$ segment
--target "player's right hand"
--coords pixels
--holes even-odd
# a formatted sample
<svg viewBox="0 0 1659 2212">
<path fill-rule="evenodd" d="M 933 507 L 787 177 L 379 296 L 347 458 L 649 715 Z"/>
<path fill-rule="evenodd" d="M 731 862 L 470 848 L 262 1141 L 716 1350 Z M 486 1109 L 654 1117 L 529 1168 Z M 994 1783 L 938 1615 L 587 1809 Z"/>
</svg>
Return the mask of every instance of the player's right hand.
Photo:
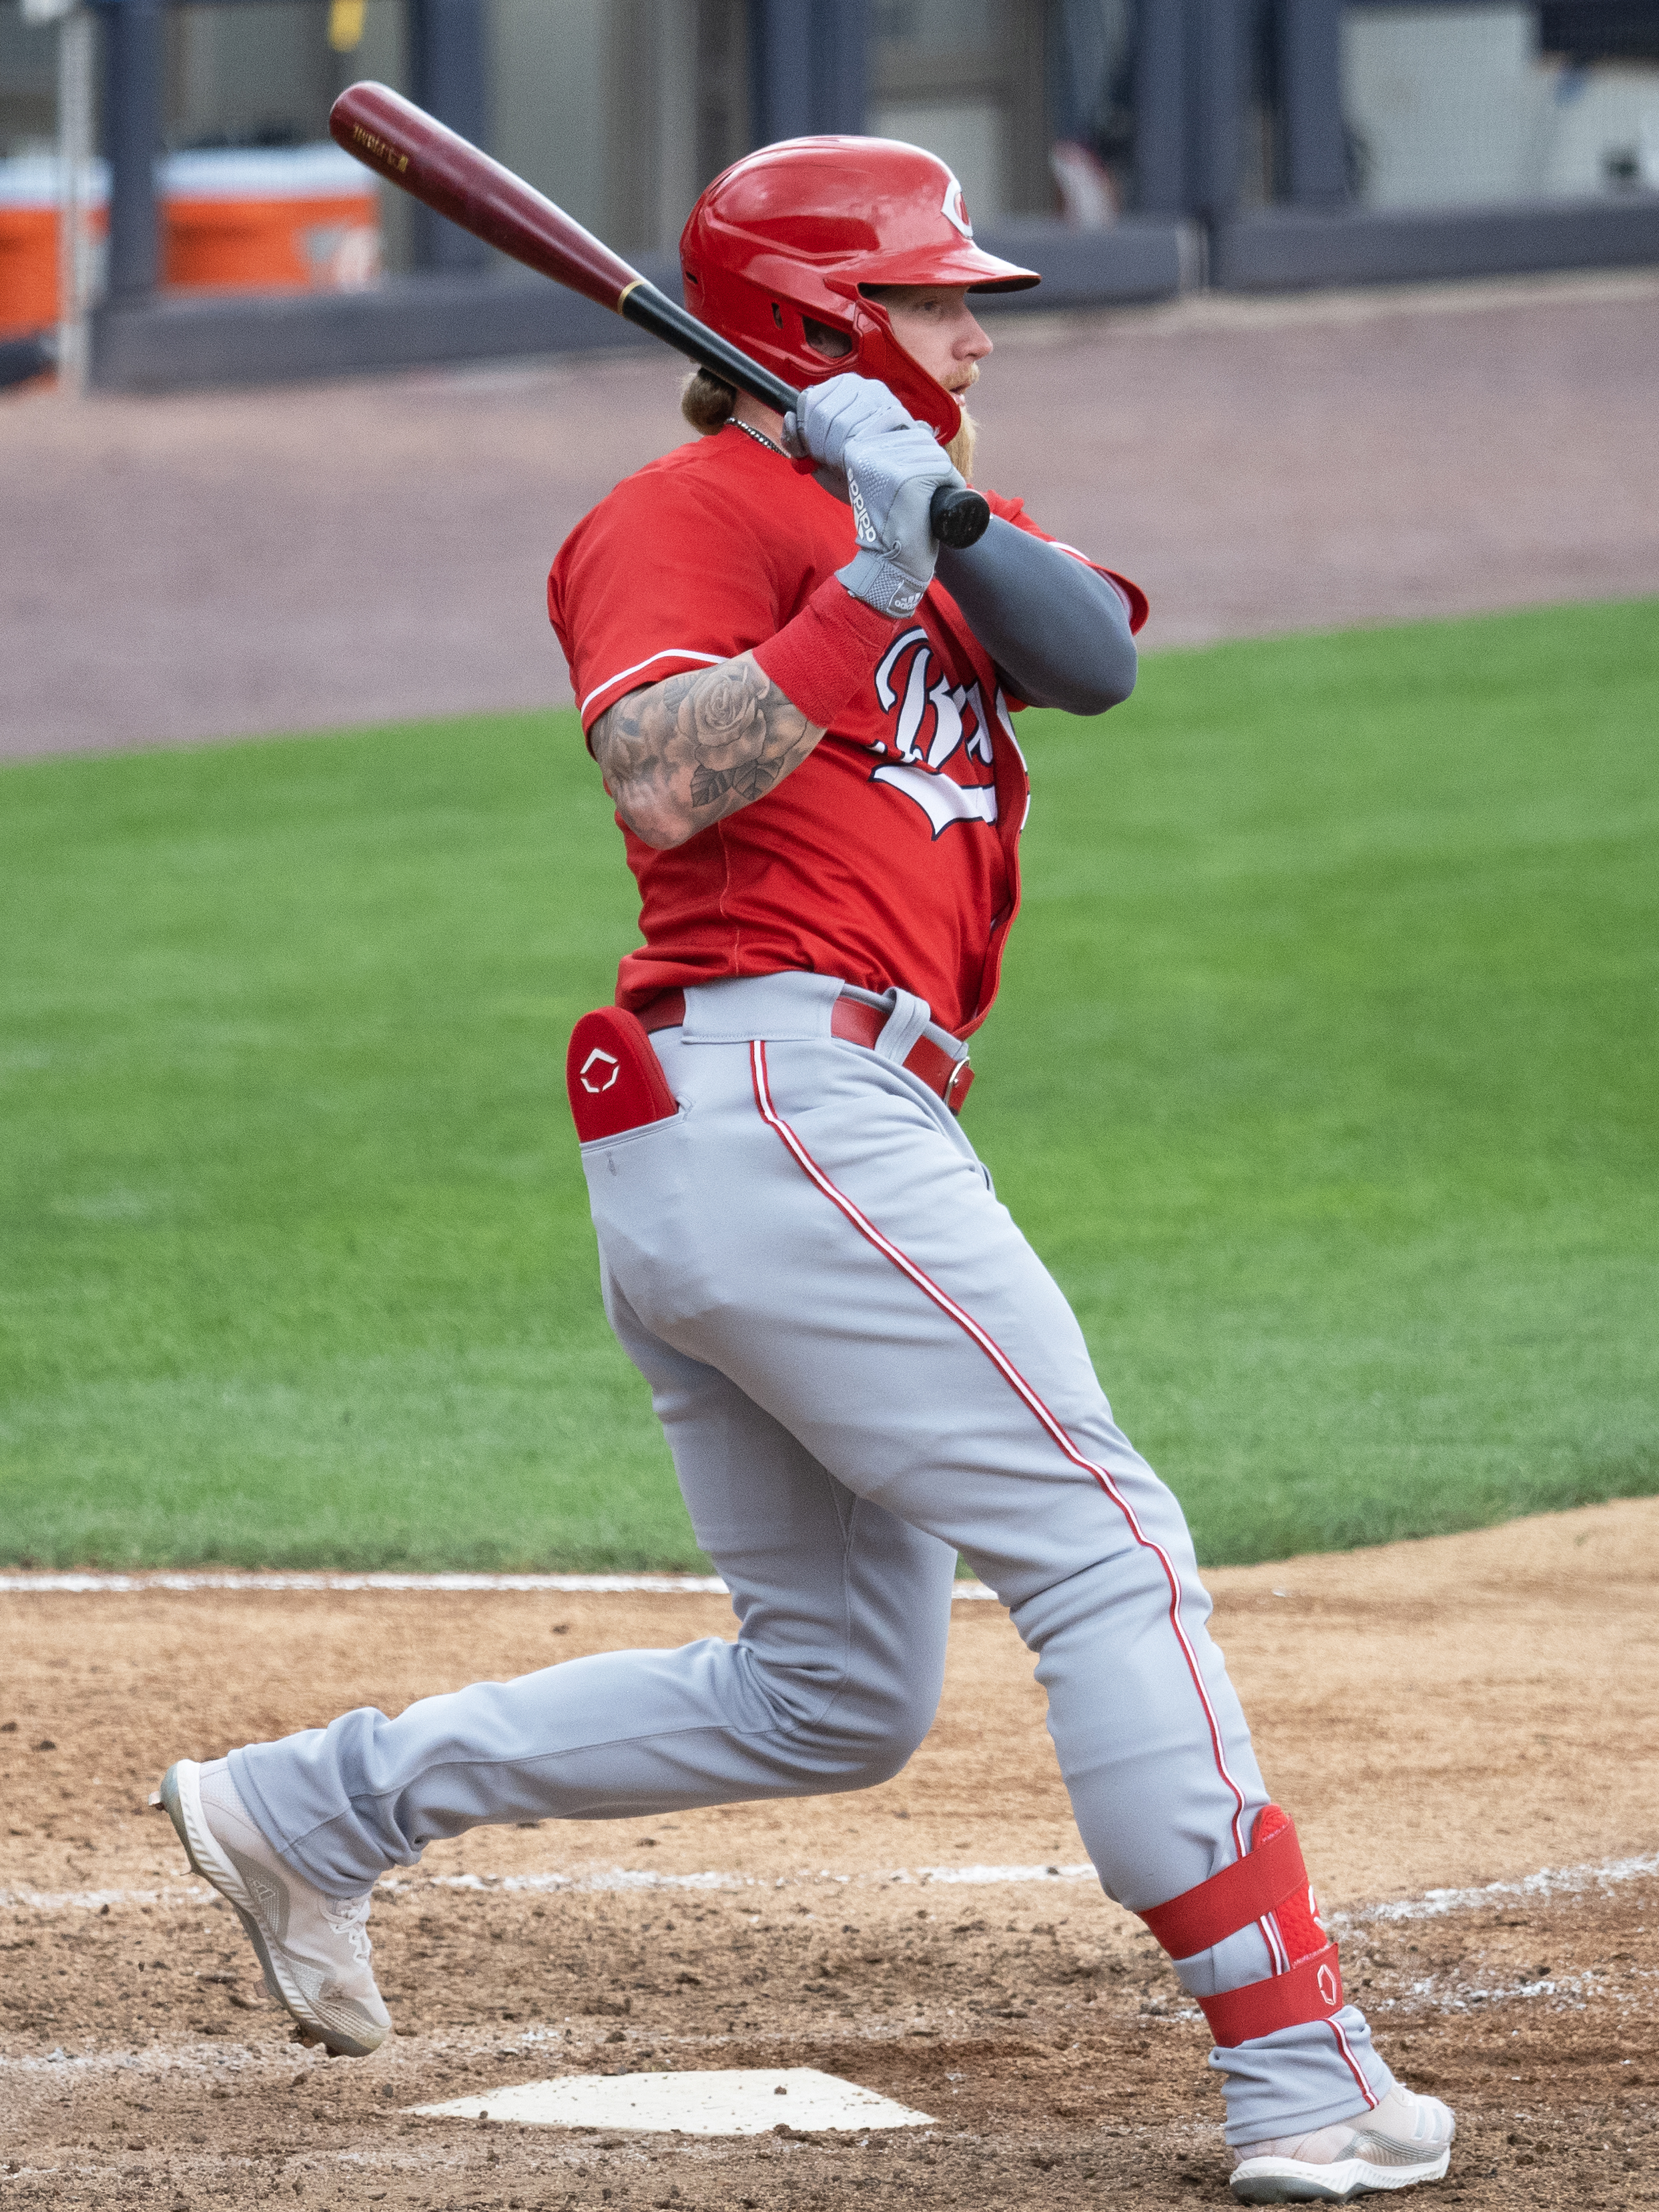
<svg viewBox="0 0 1659 2212">
<path fill-rule="evenodd" d="M 929 521 L 930 503 L 939 486 L 963 483 L 929 428 L 915 421 L 883 384 L 845 374 L 807 389 L 786 420 L 786 441 L 822 464 L 823 477 L 844 480 L 860 550 L 838 574 L 849 592 L 894 617 L 914 611 L 933 578 L 938 548 Z"/>
</svg>

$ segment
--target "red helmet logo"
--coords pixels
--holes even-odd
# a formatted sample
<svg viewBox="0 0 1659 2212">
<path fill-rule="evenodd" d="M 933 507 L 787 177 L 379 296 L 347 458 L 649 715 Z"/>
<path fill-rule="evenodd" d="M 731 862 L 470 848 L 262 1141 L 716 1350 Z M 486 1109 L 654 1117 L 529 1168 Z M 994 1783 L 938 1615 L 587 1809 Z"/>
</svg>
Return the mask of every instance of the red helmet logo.
<svg viewBox="0 0 1659 2212">
<path fill-rule="evenodd" d="M 782 142 L 747 156 L 714 181 L 698 200 L 683 233 L 680 249 L 686 303 L 699 318 L 782 377 L 800 386 L 848 371 L 883 380 L 909 410 L 947 442 L 961 426 L 957 402 L 898 344 L 884 307 L 866 295 L 868 286 L 940 284 L 994 292 L 1024 289 L 1039 282 L 1036 273 L 989 255 L 975 244 L 960 185 L 943 161 L 897 140 L 823 136 Z"/>
</svg>

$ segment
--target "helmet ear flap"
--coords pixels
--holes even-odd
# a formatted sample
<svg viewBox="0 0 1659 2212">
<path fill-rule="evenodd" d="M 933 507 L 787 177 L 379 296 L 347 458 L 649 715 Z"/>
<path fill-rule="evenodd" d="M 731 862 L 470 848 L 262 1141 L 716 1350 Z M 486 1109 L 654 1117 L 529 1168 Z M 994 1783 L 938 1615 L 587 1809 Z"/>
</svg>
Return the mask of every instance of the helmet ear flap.
<svg viewBox="0 0 1659 2212">
<path fill-rule="evenodd" d="M 896 338 L 885 306 L 866 297 L 860 289 L 854 307 L 857 374 L 883 382 L 914 417 L 931 427 L 941 445 L 949 445 L 962 428 L 961 408 L 953 395 L 924 370 Z"/>
</svg>

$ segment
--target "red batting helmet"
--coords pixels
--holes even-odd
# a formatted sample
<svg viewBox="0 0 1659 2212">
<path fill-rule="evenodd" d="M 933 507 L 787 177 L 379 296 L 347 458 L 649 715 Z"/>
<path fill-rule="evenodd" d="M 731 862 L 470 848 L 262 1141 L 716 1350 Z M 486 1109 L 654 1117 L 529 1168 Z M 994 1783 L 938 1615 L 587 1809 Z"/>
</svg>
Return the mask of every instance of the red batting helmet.
<svg viewBox="0 0 1659 2212">
<path fill-rule="evenodd" d="M 944 161 L 918 148 L 893 140 L 830 135 L 787 141 L 762 149 L 730 167 L 702 193 L 682 234 L 680 251 L 686 303 L 701 320 L 798 386 L 848 371 L 884 381 L 908 409 L 947 442 L 961 426 L 957 401 L 898 344 L 884 307 L 864 295 L 868 286 L 935 284 L 1005 292 L 1036 284 L 1038 275 L 988 254 L 975 245 L 960 185 Z"/>
</svg>

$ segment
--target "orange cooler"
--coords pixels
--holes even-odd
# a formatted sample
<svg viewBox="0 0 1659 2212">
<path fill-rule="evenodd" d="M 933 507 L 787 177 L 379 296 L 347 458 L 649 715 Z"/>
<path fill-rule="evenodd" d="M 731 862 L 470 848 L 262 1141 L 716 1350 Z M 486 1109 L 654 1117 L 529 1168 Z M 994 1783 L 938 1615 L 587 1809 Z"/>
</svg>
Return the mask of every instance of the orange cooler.
<svg viewBox="0 0 1659 2212">
<path fill-rule="evenodd" d="M 350 157 L 330 144 L 292 149 L 192 152 L 167 156 L 160 167 L 161 282 L 178 290 L 301 291 L 355 289 L 375 282 L 381 270 L 379 205 L 374 179 Z M 0 336 L 50 326 L 58 317 L 57 251 L 58 166 L 49 155 L 0 161 Z M 88 234 L 101 246 L 107 229 L 107 170 L 101 161 L 91 165 L 83 196 Z"/>
<path fill-rule="evenodd" d="M 58 320 L 57 216 L 55 207 L 34 208 L 0 203 L 0 336 L 46 327 Z"/>
<path fill-rule="evenodd" d="M 277 149 L 216 150 L 173 155 L 163 163 L 163 283 L 172 289 L 229 290 L 335 290 L 357 289 L 376 281 L 380 265 L 379 210 L 375 182 L 361 165 L 332 144 Z"/>
<path fill-rule="evenodd" d="M 30 155 L 0 161 L 0 337 L 49 327 L 58 320 L 58 163 L 51 155 Z M 82 187 L 88 234 L 100 240 L 106 227 L 103 164 L 96 163 Z"/>
</svg>

